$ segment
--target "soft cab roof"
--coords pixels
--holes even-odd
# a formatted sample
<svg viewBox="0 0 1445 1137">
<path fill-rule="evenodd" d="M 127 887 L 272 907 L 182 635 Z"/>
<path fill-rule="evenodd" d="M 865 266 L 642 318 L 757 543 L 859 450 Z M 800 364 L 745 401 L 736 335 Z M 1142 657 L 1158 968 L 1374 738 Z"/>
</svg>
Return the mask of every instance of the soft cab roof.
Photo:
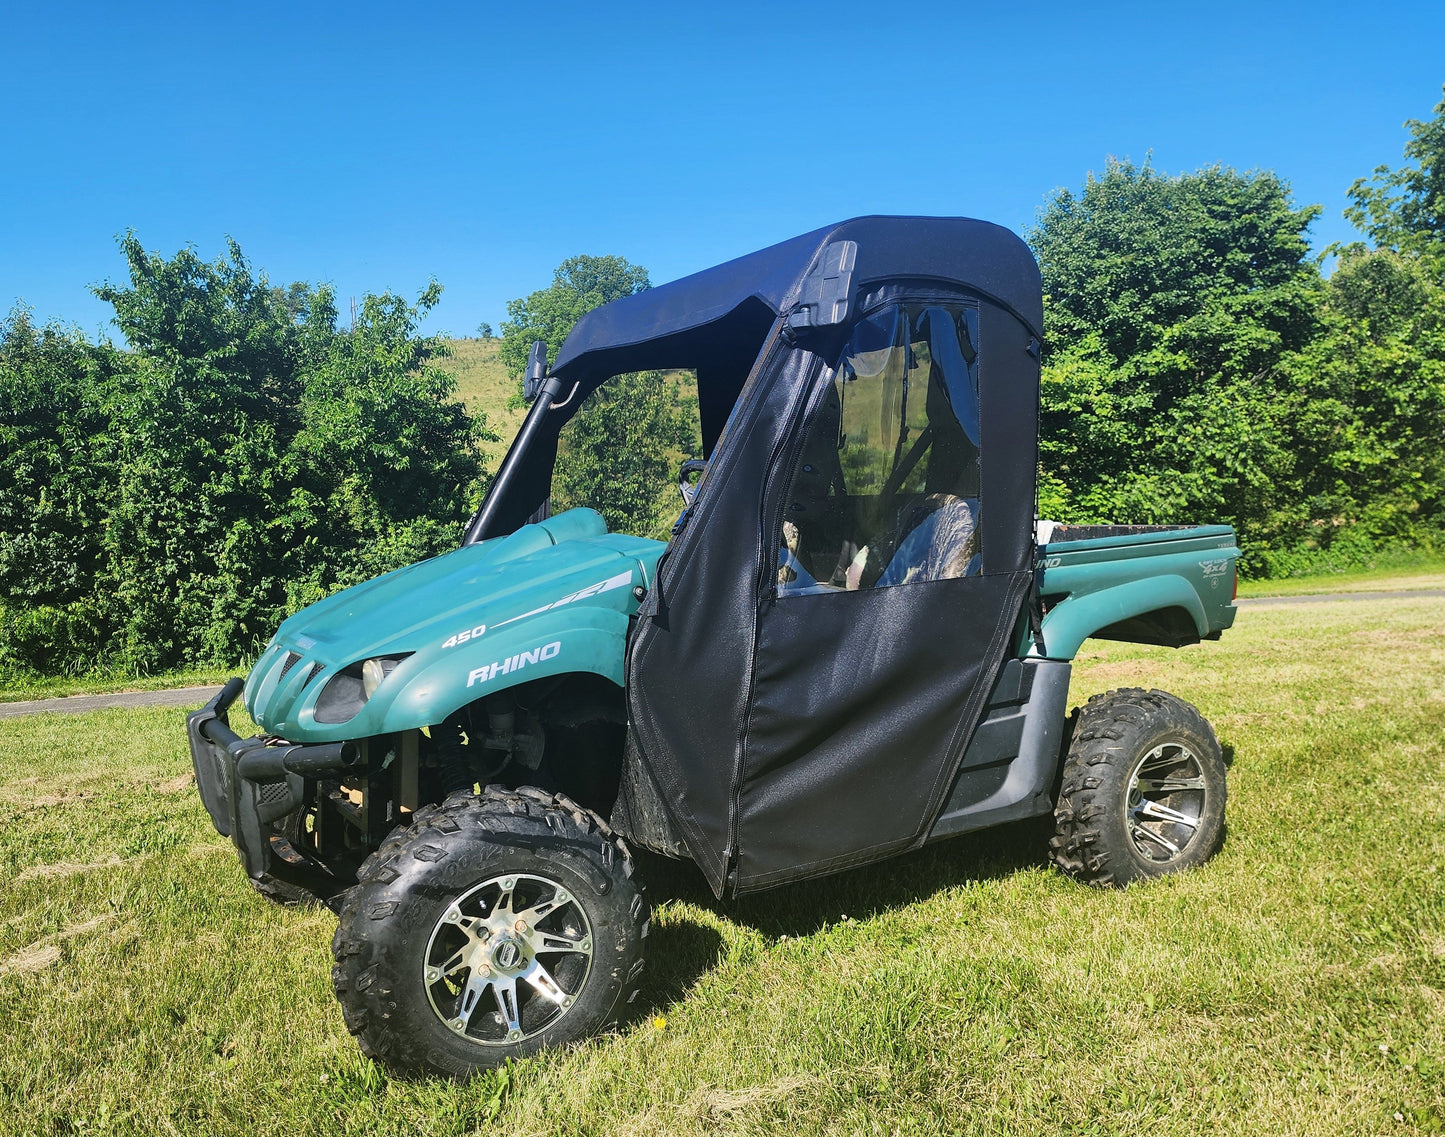
<svg viewBox="0 0 1445 1137">
<path fill-rule="evenodd" d="M 1036 336 L 1042 334 L 1042 305 L 1039 269 L 1027 245 L 1011 231 L 987 222 L 963 218 L 867 216 L 825 227 L 602 307 L 582 317 L 564 343 L 552 370 L 562 378 L 582 380 L 587 389 L 609 376 L 625 372 L 706 365 L 719 349 L 737 350 L 736 338 L 745 330 L 758 339 L 751 347 L 755 354 L 772 319 L 795 304 L 803 282 L 819 253 L 833 242 L 855 242 L 854 285 L 861 291 L 871 282 L 898 278 L 930 279 L 979 292 L 1014 312 Z"/>
</svg>

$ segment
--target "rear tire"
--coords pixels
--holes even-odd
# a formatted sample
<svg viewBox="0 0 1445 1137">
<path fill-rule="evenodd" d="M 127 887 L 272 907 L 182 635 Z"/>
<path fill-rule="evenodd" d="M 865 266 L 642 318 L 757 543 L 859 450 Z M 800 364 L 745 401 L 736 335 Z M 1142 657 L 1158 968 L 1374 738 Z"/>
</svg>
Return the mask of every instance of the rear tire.
<svg viewBox="0 0 1445 1137">
<path fill-rule="evenodd" d="M 357 885 L 346 893 L 333 945 L 333 981 L 345 1021 L 364 1053 L 400 1074 L 435 1074 L 462 1079 L 511 1059 L 586 1037 L 612 1026 L 636 994 L 650 915 L 628 851 L 602 820 L 564 797 L 529 788 L 511 791 L 493 785 L 479 797 L 461 793 L 415 812 L 411 825 L 362 863 Z"/>
<path fill-rule="evenodd" d="M 1087 884 L 1121 886 L 1186 869 L 1210 859 L 1223 842 L 1226 795 L 1225 762 L 1212 727 L 1192 705 L 1165 692 L 1132 688 L 1095 696 L 1078 712 L 1055 811 L 1055 834 L 1050 843 L 1051 860 L 1065 873 Z"/>
</svg>

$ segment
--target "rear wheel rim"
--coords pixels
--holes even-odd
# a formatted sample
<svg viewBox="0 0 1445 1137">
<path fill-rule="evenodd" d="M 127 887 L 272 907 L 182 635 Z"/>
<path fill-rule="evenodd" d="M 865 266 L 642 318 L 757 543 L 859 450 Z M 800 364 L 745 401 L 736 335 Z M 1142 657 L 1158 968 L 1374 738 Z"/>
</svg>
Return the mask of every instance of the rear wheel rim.
<svg viewBox="0 0 1445 1137">
<path fill-rule="evenodd" d="M 1156 746 L 1137 762 L 1130 776 L 1124 808 L 1124 823 L 1136 853 L 1144 860 L 1156 864 L 1167 864 L 1182 858 L 1196 839 L 1206 812 L 1209 792 L 1200 760 L 1188 747 L 1180 743 L 1171 742 Z"/>
<path fill-rule="evenodd" d="M 533 874 L 514 873 L 495 876 L 473 887 L 446 908 L 431 931 L 423 964 L 423 981 L 432 1010 L 449 1030 L 473 1043 L 491 1046 L 516 1045 L 553 1027 L 572 1010 L 590 974 L 593 955 L 592 929 L 586 912 L 569 888 L 551 879 Z"/>
</svg>

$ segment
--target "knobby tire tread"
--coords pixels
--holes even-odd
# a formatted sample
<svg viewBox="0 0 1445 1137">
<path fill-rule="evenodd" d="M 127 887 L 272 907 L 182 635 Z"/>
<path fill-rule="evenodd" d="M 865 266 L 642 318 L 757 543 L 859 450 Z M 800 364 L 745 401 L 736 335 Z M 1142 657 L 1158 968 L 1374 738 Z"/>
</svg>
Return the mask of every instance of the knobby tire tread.
<svg viewBox="0 0 1445 1137">
<path fill-rule="evenodd" d="M 1136 739 L 1162 722 L 1194 734 L 1206 744 L 1208 752 L 1198 755 L 1201 763 L 1216 762 L 1223 769 L 1222 757 L 1212 727 L 1196 708 L 1182 699 L 1157 689 L 1123 688 L 1092 696 L 1076 714 L 1055 807 L 1055 833 L 1049 844 L 1050 860 L 1071 878 L 1096 887 L 1122 886 L 1146 875 L 1129 865 L 1127 850 L 1116 847 L 1103 823 L 1109 812 L 1122 806 L 1110 793 L 1111 780 L 1126 777 L 1137 756 Z M 1180 869 L 1207 859 L 1217 849 L 1217 844 L 1200 848 Z M 1218 808 L 1223 809 L 1222 790 Z"/>
<path fill-rule="evenodd" d="M 423 1071 L 410 1052 L 409 1040 L 389 1027 L 395 1005 L 392 981 L 359 937 L 347 931 L 364 912 L 369 926 L 382 926 L 395 919 L 398 905 L 376 895 L 386 886 L 448 855 L 448 845 L 462 838 L 503 845 L 536 846 L 578 845 L 590 849 L 607 882 L 604 894 L 629 884 L 632 894 L 628 915 L 639 925 L 637 958 L 626 974 L 612 1008 L 595 1030 L 599 1032 L 615 1026 L 637 995 L 643 970 L 645 944 L 650 922 L 647 904 L 629 847 L 600 816 L 562 795 L 524 786 L 514 790 L 492 784 L 478 796 L 464 791 L 415 810 L 408 828 L 395 830 L 359 867 L 356 884 L 343 893 L 338 927 L 333 940 L 333 986 L 345 1024 L 364 1055 L 401 1074 Z M 466 1072 L 431 1070 L 463 1077 Z"/>
</svg>

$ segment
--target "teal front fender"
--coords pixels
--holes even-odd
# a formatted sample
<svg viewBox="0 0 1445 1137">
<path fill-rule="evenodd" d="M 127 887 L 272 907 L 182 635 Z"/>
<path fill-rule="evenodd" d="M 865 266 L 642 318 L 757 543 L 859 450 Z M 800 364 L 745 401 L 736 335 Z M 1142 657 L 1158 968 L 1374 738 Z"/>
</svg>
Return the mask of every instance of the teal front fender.
<svg viewBox="0 0 1445 1137">
<path fill-rule="evenodd" d="M 1052 607 L 1042 621 L 1043 639 L 1047 649 L 1047 659 L 1071 660 L 1085 639 L 1102 629 L 1125 620 L 1167 608 L 1182 608 L 1192 619 L 1199 634 L 1203 637 L 1209 630 L 1209 623 L 1195 585 L 1183 576 L 1170 574 L 1146 577 L 1095 591 L 1068 596 Z M 1028 654 L 1036 656 L 1040 654 L 1036 644 Z"/>
<path fill-rule="evenodd" d="M 440 723 L 455 711 L 479 698 L 523 683 L 563 673 L 590 672 L 622 685 L 629 620 L 626 612 L 602 606 L 576 607 L 538 615 L 499 635 L 487 635 L 446 652 L 405 681 L 395 692 L 387 692 L 385 683 L 368 706 L 378 726 L 374 733 L 388 733 Z M 380 703 L 384 693 L 391 700 L 383 707 Z"/>
</svg>

